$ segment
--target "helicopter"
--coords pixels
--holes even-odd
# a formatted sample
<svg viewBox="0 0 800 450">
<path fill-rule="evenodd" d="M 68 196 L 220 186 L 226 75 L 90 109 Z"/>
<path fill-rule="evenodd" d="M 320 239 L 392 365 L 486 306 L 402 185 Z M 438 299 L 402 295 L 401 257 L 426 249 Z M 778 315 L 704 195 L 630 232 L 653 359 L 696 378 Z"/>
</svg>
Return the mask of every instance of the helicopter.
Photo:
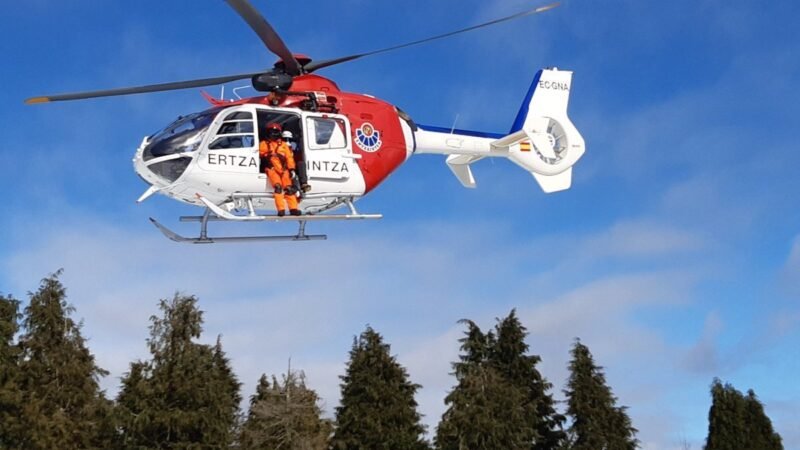
<svg viewBox="0 0 800 450">
<path fill-rule="evenodd" d="M 149 186 L 136 202 L 141 202 L 157 193 L 204 209 L 201 215 L 179 217 L 179 221 L 199 223 L 199 236 L 186 238 L 150 217 L 150 221 L 168 238 L 176 242 L 202 244 L 219 242 L 304 241 L 327 239 L 326 235 L 305 233 L 306 222 L 330 220 L 358 220 L 381 219 L 381 214 L 362 214 L 356 209 L 355 202 L 375 189 L 414 154 L 445 154 L 446 163 L 463 187 L 472 188 L 477 186 L 470 165 L 483 158 L 504 157 L 531 173 L 545 193 L 561 191 L 571 187 L 572 168 L 585 152 L 585 141 L 566 114 L 573 72 L 554 68 L 538 70 L 508 133 L 500 134 L 418 124 L 400 108 L 373 96 L 342 91 L 334 81 L 314 73 L 319 69 L 548 11 L 560 5 L 553 3 L 463 29 L 383 49 L 315 62 L 306 55 L 292 53 L 270 23 L 246 0 L 225 0 L 279 60 L 268 70 L 226 76 L 123 88 L 27 98 L 27 104 L 138 94 L 218 85 L 249 78 L 254 89 L 266 95 L 233 100 L 217 99 L 202 91 L 211 108 L 181 117 L 153 135 L 144 137 L 133 158 L 134 170 Z M 266 138 L 266 126 L 279 123 L 283 130 L 291 131 L 303 156 L 310 190 L 300 195 L 300 216 L 278 216 L 259 157 L 259 143 Z M 209 236 L 208 223 L 214 221 L 244 222 L 261 221 L 298 221 L 297 234 L 256 236 Z"/>
</svg>

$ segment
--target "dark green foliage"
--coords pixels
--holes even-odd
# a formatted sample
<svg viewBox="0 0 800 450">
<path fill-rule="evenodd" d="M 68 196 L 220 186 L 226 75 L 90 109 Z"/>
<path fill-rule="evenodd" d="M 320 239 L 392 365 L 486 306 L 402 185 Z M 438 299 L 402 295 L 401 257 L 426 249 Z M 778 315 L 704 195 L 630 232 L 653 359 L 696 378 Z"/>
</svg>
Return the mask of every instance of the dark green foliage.
<svg viewBox="0 0 800 450">
<path fill-rule="evenodd" d="M 19 420 L 22 397 L 19 389 L 18 368 L 20 350 L 15 341 L 15 336 L 19 329 L 19 321 L 21 317 L 19 313 L 19 302 L 12 297 L 7 297 L 0 295 L 0 449 L 13 448 L 18 446 L 20 438 L 21 429 Z"/>
<path fill-rule="evenodd" d="M 740 449 L 778 450 L 783 448 L 780 436 L 774 431 L 770 420 L 766 415 L 762 405 L 752 390 L 745 396 L 728 383 L 724 385 L 716 378 L 711 386 L 712 403 L 709 413 L 709 431 L 705 446 L 707 450 Z"/>
<path fill-rule="evenodd" d="M 212 401 L 209 407 L 210 416 L 216 420 L 208 421 L 205 432 L 216 437 L 214 442 L 232 442 L 238 434 L 239 406 L 242 399 L 240 393 L 241 384 L 233 372 L 228 358 L 222 349 L 221 339 L 218 335 L 214 348 L 210 368 L 210 378 L 206 388 Z"/>
<path fill-rule="evenodd" d="M 448 407 L 441 420 L 434 440 L 436 448 L 444 450 L 458 450 L 469 449 L 486 450 L 498 448 L 513 450 L 528 448 L 535 433 L 533 426 L 526 423 L 523 405 L 525 401 L 524 390 L 505 380 L 495 365 L 488 363 L 496 342 L 493 332 L 484 334 L 473 321 L 462 320 L 468 327 L 464 337 L 460 340 L 462 353 L 459 357 L 460 361 L 453 364 L 458 385 L 444 398 Z"/>
<path fill-rule="evenodd" d="M 755 448 L 769 450 L 783 450 L 782 440 L 779 434 L 774 431 L 771 421 L 764 411 L 763 406 L 751 388 L 745 400 L 746 422 L 748 426 L 748 430 L 747 434 L 750 438 L 748 445 L 751 448 Z"/>
<path fill-rule="evenodd" d="M 152 360 L 132 362 L 130 371 L 122 378 L 122 388 L 117 398 L 119 424 L 121 431 L 121 446 L 155 448 L 221 448 L 231 445 L 235 440 L 240 386 L 218 341 L 215 346 L 199 344 L 192 340 L 200 338 L 202 330 L 202 312 L 198 309 L 196 297 L 176 295 L 170 300 L 161 300 L 160 305 L 163 317 L 152 316 L 148 342 Z"/>
<path fill-rule="evenodd" d="M 535 367 L 542 360 L 538 355 L 526 355 L 529 348 L 525 341 L 527 334 L 526 329 L 518 319 L 513 309 L 509 316 L 499 321 L 496 327 L 496 340 L 489 355 L 489 362 L 508 381 L 526 393 L 523 405 L 526 426 L 533 426 L 534 432 L 530 437 L 535 444 L 530 448 L 537 450 L 554 449 L 561 445 L 566 436 L 562 428 L 565 417 L 555 411 L 555 402 L 548 392 L 553 387 Z"/>
<path fill-rule="evenodd" d="M 103 447 L 109 444 L 106 440 L 112 433 L 109 420 L 111 405 L 104 397 L 98 386 L 98 379 L 108 373 L 97 366 L 80 333 L 80 326 L 69 317 L 75 310 L 67 303 L 65 289 L 58 279 L 60 272 L 43 280 L 38 291 L 30 295 L 29 305 L 25 308 L 23 324 L 24 332 L 20 337 L 21 359 L 19 365 L 19 385 L 22 405 L 20 416 L 22 430 L 17 445 L 22 448 L 82 448 Z"/>
<path fill-rule="evenodd" d="M 508 317 L 498 321 L 494 331 L 484 334 L 476 324 L 467 320 L 461 321 L 468 326 L 465 337 L 460 340 L 462 353 L 459 362 L 454 363 L 454 371 L 458 384 L 446 397 L 445 402 L 448 406 L 437 429 L 435 443 L 438 449 L 554 449 L 560 446 L 566 437 L 560 426 L 565 419 L 555 411 L 555 403 L 548 391 L 553 387 L 535 368 L 540 361 L 539 356 L 526 354 L 529 348 L 525 341 L 526 331 L 512 310 Z"/>
<path fill-rule="evenodd" d="M 501 375 L 492 367 L 482 364 L 462 368 L 458 386 L 447 396 L 445 401 L 449 406 L 442 418 L 435 437 L 435 444 L 438 449 L 455 450 L 528 449 L 531 444 L 531 435 L 535 432 L 531 426 L 526 426 L 524 410 L 521 406 L 524 400 L 525 394 L 523 390 L 505 381 Z"/>
<path fill-rule="evenodd" d="M 639 445 L 635 437 L 636 430 L 632 425 L 625 408 L 616 406 L 616 400 L 607 384 L 601 367 L 596 365 L 588 348 L 577 339 L 571 352 L 572 359 L 569 365 L 570 375 L 565 393 L 568 405 L 567 414 L 572 417 L 573 422 L 569 432 L 572 442 L 571 448 L 577 450 L 595 450 L 602 449 L 617 450 L 634 449 Z"/>
<path fill-rule="evenodd" d="M 342 395 L 340 406 L 336 408 L 336 427 L 331 443 L 332 448 L 338 450 L 374 450 L 378 449 L 395 450 L 427 449 L 428 445 L 423 439 L 424 427 L 420 424 L 421 415 L 416 411 L 417 404 L 413 397 L 420 385 L 410 383 L 406 371 L 390 354 L 389 345 L 383 343 L 380 335 L 369 326 L 358 338 L 354 339 L 346 372 L 342 379 L 341 389 Z"/>
<path fill-rule="evenodd" d="M 304 374 L 290 371 L 280 384 L 274 376 L 271 384 L 265 374 L 261 376 L 255 395 L 251 397 L 249 414 L 243 426 L 239 445 L 243 450 L 256 449 L 295 450 L 323 450 L 328 448 L 328 441 L 333 428 L 331 422 L 321 418 L 322 411 L 318 405 L 319 398 L 314 391 L 306 387 Z"/>
</svg>

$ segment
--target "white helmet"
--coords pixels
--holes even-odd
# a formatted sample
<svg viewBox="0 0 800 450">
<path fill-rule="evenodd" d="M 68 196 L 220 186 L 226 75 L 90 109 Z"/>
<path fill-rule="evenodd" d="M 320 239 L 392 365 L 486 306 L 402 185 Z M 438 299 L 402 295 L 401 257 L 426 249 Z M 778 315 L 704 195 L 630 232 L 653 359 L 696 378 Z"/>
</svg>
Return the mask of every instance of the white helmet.
<svg viewBox="0 0 800 450">
<path fill-rule="evenodd" d="M 287 130 L 286 130 L 282 132 L 282 138 L 287 139 L 293 139 L 293 135 L 291 131 Z"/>
</svg>

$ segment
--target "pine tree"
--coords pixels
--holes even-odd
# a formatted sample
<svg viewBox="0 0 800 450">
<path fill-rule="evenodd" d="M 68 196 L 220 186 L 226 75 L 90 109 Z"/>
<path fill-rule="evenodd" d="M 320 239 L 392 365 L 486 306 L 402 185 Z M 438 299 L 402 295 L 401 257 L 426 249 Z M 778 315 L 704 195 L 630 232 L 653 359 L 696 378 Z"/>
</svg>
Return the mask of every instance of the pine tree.
<svg viewBox="0 0 800 450">
<path fill-rule="evenodd" d="M 21 354 L 19 384 L 23 407 L 20 416 L 24 432 L 19 443 L 21 448 L 83 448 L 104 447 L 108 445 L 107 439 L 112 432 L 110 423 L 111 403 L 106 399 L 98 384 L 100 378 L 108 373 L 97 366 L 80 332 L 80 326 L 69 317 L 75 309 L 66 302 L 66 290 L 59 280 L 60 271 L 43 280 L 38 291 L 30 295 L 29 303 L 24 312 L 23 328 L 24 332 L 20 337 Z"/>
<path fill-rule="evenodd" d="M 266 374 L 262 374 L 256 387 L 256 392 L 250 399 L 249 411 L 240 431 L 240 436 L 239 441 L 242 448 L 247 449 L 259 448 L 262 443 L 267 440 L 268 428 L 256 413 L 254 409 L 256 405 L 269 399 L 272 391 L 272 386 Z"/>
<path fill-rule="evenodd" d="M 745 412 L 746 422 L 748 429 L 746 434 L 750 437 L 749 448 L 755 448 L 767 450 L 783 450 L 782 440 L 779 434 L 774 431 L 771 421 L 765 413 L 763 406 L 752 389 L 750 389 L 745 400 Z"/>
<path fill-rule="evenodd" d="M 632 425 L 625 408 L 616 406 L 616 399 L 607 385 L 602 368 L 596 365 L 588 348 L 577 339 L 571 352 L 572 359 L 569 365 L 570 375 L 565 393 L 568 405 L 567 414 L 572 417 L 572 425 L 568 432 L 573 440 L 571 448 L 577 450 L 595 450 L 602 449 L 615 450 L 634 449 L 639 445 L 635 437 L 636 430 Z"/>
<path fill-rule="evenodd" d="M 202 331 L 202 311 L 198 310 L 196 297 L 176 294 L 171 300 L 161 300 L 159 305 L 164 317 L 152 316 L 148 342 L 152 360 L 132 362 L 130 370 L 122 379 L 122 387 L 117 399 L 119 424 L 122 433 L 120 447 L 221 448 L 231 445 L 235 441 L 240 386 L 221 347 L 220 339 L 214 347 L 197 343 Z"/>
<path fill-rule="evenodd" d="M 561 446 L 566 436 L 562 428 L 565 418 L 555 410 L 555 402 L 548 392 L 553 386 L 540 373 L 535 366 L 542 360 L 538 355 L 527 355 L 529 347 L 524 341 L 528 333 L 517 317 L 514 309 L 506 318 L 499 320 L 495 330 L 496 338 L 489 355 L 489 363 L 508 381 L 525 392 L 524 409 L 525 430 L 532 426 L 529 436 L 525 436 L 526 442 L 532 442 L 531 448 L 535 450 L 557 449 Z"/>
<path fill-rule="evenodd" d="M 242 398 L 240 394 L 241 384 L 231 368 L 230 361 L 222 349 L 221 339 L 218 335 L 213 351 L 210 369 L 210 379 L 207 388 L 210 396 L 213 400 L 210 407 L 210 416 L 216 419 L 208 422 L 209 428 L 205 431 L 213 436 L 218 436 L 216 442 L 229 444 L 235 441 L 238 434 L 239 418 L 239 408 Z"/>
<path fill-rule="evenodd" d="M 260 378 L 255 395 L 251 397 L 250 408 L 247 419 L 243 425 L 240 443 L 241 449 L 308 450 L 324 450 L 328 448 L 328 441 L 333 428 L 331 422 L 321 418 L 322 411 L 318 404 L 320 399 L 315 392 L 305 385 L 305 375 L 301 372 L 294 372 L 290 370 L 280 384 L 274 376 L 271 385 L 265 374 Z"/>
<path fill-rule="evenodd" d="M 705 449 L 710 450 L 733 448 L 742 448 L 745 439 L 743 435 L 746 428 L 745 420 L 745 409 L 743 396 L 729 384 L 724 385 L 716 378 L 711 386 L 712 404 L 709 411 L 709 429 Z"/>
<path fill-rule="evenodd" d="M 19 329 L 19 321 L 21 317 L 19 313 L 19 301 L 10 296 L 6 297 L 0 294 L 0 449 L 19 448 L 21 431 L 19 417 L 21 413 L 21 405 L 22 397 L 19 388 L 19 347 L 15 342 L 15 337 Z"/>
<path fill-rule="evenodd" d="M 533 428 L 525 429 L 525 412 L 520 406 L 525 396 L 523 391 L 507 382 L 495 369 L 486 365 L 477 365 L 465 368 L 458 386 L 447 396 L 445 401 L 449 406 L 442 419 L 435 438 L 436 448 L 444 450 L 486 450 L 497 449 L 520 450 L 530 448 L 530 436 Z"/>
<path fill-rule="evenodd" d="M 495 351 L 496 339 L 492 332 L 483 333 L 473 321 L 462 320 L 468 327 L 464 337 L 460 340 L 462 353 L 459 357 L 459 362 L 454 363 L 454 373 L 458 383 L 445 399 L 448 408 L 443 415 L 437 430 L 435 441 L 436 448 L 443 450 L 478 450 L 503 449 L 514 450 L 529 449 L 536 434 L 534 425 L 528 422 L 525 407 L 527 395 L 524 388 L 511 382 L 502 375 L 496 365 L 490 363 L 490 358 Z"/>
<path fill-rule="evenodd" d="M 342 381 L 341 388 L 342 395 L 340 406 L 336 408 L 336 428 L 330 445 L 336 450 L 371 450 L 375 449 L 398 450 L 428 449 L 428 445 L 423 438 L 424 430 L 414 396 L 420 385 L 410 383 L 406 371 L 390 354 L 389 344 L 384 344 L 381 336 L 371 328 L 367 328 L 359 337 L 354 339 L 345 375 L 340 377 Z"/>
<path fill-rule="evenodd" d="M 709 413 L 709 429 L 705 449 L 710 450 L 718 450 L 734 448 L 768 450 L 779 449 L 783 448 L 780 436 L 774 432 L 770 419 L 766 415 L 762 405 L 753 391 L 749 390 L 746 397 L 732 386 L 728 384 L 723 385 L 720 380 L 715 379 L 711 386 L 712 403 Z"/>
</svg>

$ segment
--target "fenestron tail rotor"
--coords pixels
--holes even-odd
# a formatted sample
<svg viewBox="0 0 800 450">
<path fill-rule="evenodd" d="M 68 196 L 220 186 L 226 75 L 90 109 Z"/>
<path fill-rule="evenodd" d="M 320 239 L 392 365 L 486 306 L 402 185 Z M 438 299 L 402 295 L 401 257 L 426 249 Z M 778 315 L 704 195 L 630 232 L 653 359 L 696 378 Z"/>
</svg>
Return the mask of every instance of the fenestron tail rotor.
<svg viewBox="0 0 800 450">
<path fill-rule="evenodd" d="M 276 64 L 275 68 L 269 70 L 233 75 L 131 87 L 34 97 L 27 99 L 25 104 L 33 104 L 145 93 L 211 86 L 244 79 L 250 78 L 255 88 L 259 90 L 287 89 L 293 77 L 306 73 L 310 73 L 320 69 L 366 57 L 425 43 L 449 37 L 547 11 L 561 5 L 557 2 L 534 8 L 504 17 L 458 30 L 377 50 L 313 62 L 304 59 L 301 65 L 272 26 L 252 5 L 248 0 L 225 0 L 242 18 L 259 37 L 268 49 L 281 59 L 281 64 Z"/>
</svg>

